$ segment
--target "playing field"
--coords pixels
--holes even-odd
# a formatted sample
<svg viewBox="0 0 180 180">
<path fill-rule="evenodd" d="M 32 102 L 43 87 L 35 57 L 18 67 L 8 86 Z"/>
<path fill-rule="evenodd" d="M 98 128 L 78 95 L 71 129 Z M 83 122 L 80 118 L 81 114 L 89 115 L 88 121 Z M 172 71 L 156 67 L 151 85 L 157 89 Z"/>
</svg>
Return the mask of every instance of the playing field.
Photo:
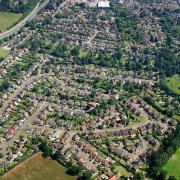
<svg viewBox="0 0 180 180">
<path fill-rule="evenodd" d="M 69 176 L 65 173 L 66 169 L 66 168 L 61 165 L 57 162 L 49 158 L 43 158 L 41 154 L 42 153 L 37 153 L 37 154 L 27 160 L 22 163 L 5 175 L 3 176 L 2 180 L 74 180 L 77 178 L 75 177 Z"/>
<path fill-rule="evenodd" d="M 173 158 L 169 159 L 165 166 L 164 165 L 163 170 L 165 170 L 168 174 L 169 175 L 174 176 L 177 178 L 175 179 L 180 179 L 180 147 L 172 157 Z"/>
<path fill-rule="evenodd" d="M 175 93 L 179 95 L 180 95 L 180 76 L 176 75 L 178 76 L 174 76 L 167 78 L 166 79 L 166 83 L 169 88 Z"/>
<path fill-rule="evenodd" d="M 16 13 L 4 12 L 0 12 L 0 32 L 4 32 L 5 31 L 11 26 L 18 21 L 19 21 L 19 20 L 22 16 L 22 14 L 20 13 Z"/>
<path fill-rule="evenodd" d="M 3 48 L 0 48 L 0 58 L 4 58 L 3 59 L 7 57 L 9 53 L 9 51 Z"/>
</svg>

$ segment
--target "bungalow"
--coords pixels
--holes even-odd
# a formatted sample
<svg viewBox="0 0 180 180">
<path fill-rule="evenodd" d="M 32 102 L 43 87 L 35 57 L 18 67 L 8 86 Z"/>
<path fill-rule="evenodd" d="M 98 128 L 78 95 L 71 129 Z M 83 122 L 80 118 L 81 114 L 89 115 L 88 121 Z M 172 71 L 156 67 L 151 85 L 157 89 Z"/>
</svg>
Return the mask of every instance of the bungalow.
<svg viewBox="0 0 180 180">
<path fill-rule="evenodd" d="M 135 137 L 138 133 L 138 131 L 136 130 L 129 130 L 129 133 L 131 137 Z"/>
</svg>

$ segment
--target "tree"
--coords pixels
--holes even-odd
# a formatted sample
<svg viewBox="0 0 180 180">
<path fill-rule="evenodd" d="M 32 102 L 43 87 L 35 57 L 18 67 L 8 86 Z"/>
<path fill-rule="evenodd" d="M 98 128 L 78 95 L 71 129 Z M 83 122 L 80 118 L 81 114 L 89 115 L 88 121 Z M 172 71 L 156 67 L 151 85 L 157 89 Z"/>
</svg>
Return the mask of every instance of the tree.
<svg viewBox="0 0 180 180">
<path fill-rule="evenodd" d="M 52 158 L 55 160 L 59 160 L 62 156 L 61 154 L 61 150 L 57 150 L 53 156 Z"/>
<path fill-rule="evenodd" d="M 140 172 L 138 172 L 134 174 L 134 180 L 144 180 L 145 179 L 143 174 Z"/>
<path fill-rule="evenodd" d="M 168 180 L 178 180 L 174 177 L 176 176 L 169 176 Z"/>
<path fill-rule="evenodd" d="M 10 84 L 8 80 L 6 79 L 5 79 L 0 86 L 0 91 L 3 91 L 9 88 L 10 86 Z"/>
<path fill-rule="evenodd" d="M 52 24 L 53 22 L 53 17 L 52 16 L 48 16 L 44 19 L 43 23 L 44 25 L 48 24 Z"/>
<path fill-rule="evenodd" d="M 50 92 L 49 88 L 45 88 L 43 92 L 45 96 L 46 96 L 50 97 L 51 95 L 51 90 Z"/>
<path fill-rule="evenodd" d="M 163 140 L 162 144 L 161 145 L 156 153 L 152 155 L 151 159 L 149 163 L 149 165 L 148 174 L 153 178 L 157 178 L 160 180 L 164 179 L 166 177 L 166 173 L 164 171 L 160 171 L 169 158 L 172 156 L 172 150 L 174 155 L 176 150 L 180 147 L 180 124 L 178 123 L 176 127 L 176 129 L 173 134 L 169 134 L 167 138 Z"/>
<path fill-rule="evenodd" d="M 69 167 L 66 172 L 66 173 L 70 175 L 75 176 L 79 174 L 81 170 L 81 167 L 79 166 L 72 165 L 74 166 Z"/>
<path fill-rule="evenodd" d="M 161 171 L 157 177 L 157 180 L 166 180 L 167 173 L 165 171 L 161 170 Z"/>
<path fill-rule="evenodd" d="M 50 71 L 49 67 L 46 66 L 44 69 L 45 73 L 49 73 Z"/>
<path fill-rule="evenodd" d="M 10 9 L 10 0 L 1 0 L 0 5 L 0 9 L 4 11 L 6 11 Z"/>
<path fill-rule="evenodd" d="M 78 180 L 91 180 L 92 174 L 91 172 L 87 171 L 85 172 L 83 172 L 79 175 Z"/>
<path fill-rule="evenodd" d="M 78 46 L 74 47 L 71 51 L 71 55 L 76 56 L 80 55 L 79 54 L 79 52 L 80 48 Z"/>
<path fill-rule="evenodd" d="M 40 145 L 39 147 L 41 151 L 42 151 L 44 156 L 47 157 L 52 155 L 53 154 L 52 149 L 46 141 L 43 141 Z"/>
<path fill-rule="evenodd" d="M 95 98 L 96 94 L 96 91 L 94 90 L 92 90 L 90 96 L 91 98 Z"/>
<path fill-rule="evenodd" d="M 3 153 L 0 153 L 0 158 L 3 158 L 4 157 Z"/>
</svg>

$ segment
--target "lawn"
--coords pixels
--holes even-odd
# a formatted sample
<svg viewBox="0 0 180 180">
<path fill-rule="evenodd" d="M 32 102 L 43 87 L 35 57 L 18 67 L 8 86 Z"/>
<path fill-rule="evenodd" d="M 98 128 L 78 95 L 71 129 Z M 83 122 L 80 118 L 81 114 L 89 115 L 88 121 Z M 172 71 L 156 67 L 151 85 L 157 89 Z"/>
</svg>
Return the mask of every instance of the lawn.
<svg viewBox="0 0 180 180">
<path fill-rule="evenodd" d="M 19 13 L 4 12 L 0 12 L 0 32 L 4 32 L 5 31 L 14 24 L 19 21 L 23 14 Z"/>
<path fill-rule="evenodd" d="M 119 173 L 124 176 L 128 177 L 132 174 L 130 172 L 126 171 L 126 169 L 122 166 L 117 166 L 115 169 L 116 172 Z"/>
<path fill-rule="evenodd" d="M 172 157 L 173 158 L 169 159 L 165 166 L 164 165 L 163 170 L 165 170 L 168 174 L 169 175 L 174 176 L 177 178 L 175 179 L 180 179 L 180 147 Z"/>
<path fill-rule="evenodd" d="M 79 52 L 79 57 L 81 57 L 82 58 L 87 56 L 88 52 L 88 51 L 82 48 L 81 48 Z"/>
<path fill-rule="evenodd" d="M 175 93 L 179 95 L 180 95 L 180 76 L 176 75 L 177 76 L 173 76 L 165 79 L 165 81 L 167 85 L 169 88 L 170 89 Z"/>
<path fill-rule="evenodd" d="M 56 180 L 74 180 L 77 178 L 75 177 L 69 176 L 65 173 L 66 169 L 66 168 L 61 165 L 57 162 L 49 158 L 43 158 L 41 154 L 42 153 L 38 153 L 36 154 L 27 160 L 23 162 L 8 173 L 3 176 L 2 179 L 3 180 L 51 180 L 49 179 Z"/>
<path fill-rule="evenodd" d="M 180 116 L 179 115 L 175 115 L 172 117 L 178 121 L 180 121 Z"/>
<path fill-rule="evenodd" d="M 3 48 L 0 48 L 0 58 L 4 58 L 3 59 L 7 57 L 9 55 L 9 51 Z"/>
</svg>

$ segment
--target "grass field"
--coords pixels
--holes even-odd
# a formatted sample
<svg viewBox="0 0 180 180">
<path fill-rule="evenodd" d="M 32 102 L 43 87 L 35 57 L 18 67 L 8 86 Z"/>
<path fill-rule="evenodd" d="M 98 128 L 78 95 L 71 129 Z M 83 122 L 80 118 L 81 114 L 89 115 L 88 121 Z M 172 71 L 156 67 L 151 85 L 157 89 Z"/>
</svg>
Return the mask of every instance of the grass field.
<svg viewBox="0 0 180 180">
<path fill-rule="evenodd" d="M 126 169 L 122 166 L 117 166 L 115 169 L 116 172 L 119 173 L 124 176 L 129 177 L 130 176 L 130 172 L 126 171 Z"/>
<path fill-rule="evenodd" d="M 168 160 L 167 164 L 163 167 L 163 171 L 164 169 L 168 174 L 169 175 L 174 176 L 177 178 L 175 179 L 180 179 L 180 147 L 176 152 L 172 157 L 172 158 Z"/>
<path fill-rule="evenodd" d="M 175 93 L 179 95 L 180 95 L 180 76 L 171 76 L 173 77 L 166 78 L 165 81 L 167 85 L 169 88 L 170 89 Z"/>
<path fill-rule="evenodd" d="M 9 53 L 9 51 L 3 48 L 0 48 L 0 58 L 4 58 L 3 59 L 7 57 Z"/>
<path fill-rule="evenodd" d="M 23 162 L 8 173 L 3 176 L 2 179 L 3 180 L 52 180 L 74 180 L 77 178 L 75 177 L 69 176 L 65 173 L 66 169 L 66 168 L 61 165 L 57 162 L 49 158 L 43 158 L 41 154 L 42 153 L 38 153 L 36 154 L 27 160 Z"/>
<path fill-rule="evenodd" d="M 4 32 L 5 31 L 11 26 L 18 21 L 19 21 L 19 20 L 22 16 L 22 14 L 20 13 L 16 13 L 4 12 L 0 12 L 0 32 Z"/>
</svg>

